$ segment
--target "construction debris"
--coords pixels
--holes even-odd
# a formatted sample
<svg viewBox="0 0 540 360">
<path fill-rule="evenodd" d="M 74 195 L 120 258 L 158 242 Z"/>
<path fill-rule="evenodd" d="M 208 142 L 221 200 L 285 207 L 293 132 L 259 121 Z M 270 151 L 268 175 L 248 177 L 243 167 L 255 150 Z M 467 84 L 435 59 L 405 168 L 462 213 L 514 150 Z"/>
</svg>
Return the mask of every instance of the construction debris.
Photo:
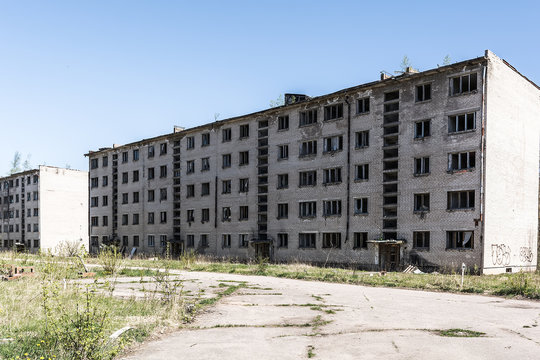
<svg viewBox="0 0 540 360">
<path fill-rule="evenodd" d="M 4 275 L 1 276 L 1 279 L 5 281 L 15 280 L 19 279 L 23 277 L 31 276 L 35 276 L 34 267 L 32 266 L 26 266 L 6 265 L 4 271 L 3 270 Z"/>
<path fill-rule="evenodd" d="M 424 272 L 420 271 L 418 267 L 411 265 L 409 265 L 404 271 L 403 269 L 403 273 L 423 274 Z"/>
</svg>

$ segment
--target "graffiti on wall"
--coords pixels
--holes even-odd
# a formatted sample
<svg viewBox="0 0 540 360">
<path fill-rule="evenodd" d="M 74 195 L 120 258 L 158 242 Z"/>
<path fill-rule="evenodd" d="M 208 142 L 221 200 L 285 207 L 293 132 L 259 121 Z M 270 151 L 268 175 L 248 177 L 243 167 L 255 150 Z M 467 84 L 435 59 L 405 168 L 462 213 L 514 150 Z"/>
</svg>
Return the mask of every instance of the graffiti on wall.
<svg viewBox="0 0 540 360">
<path fill-rule="evenodd" d="M 509 265 L 510 263 L 510 259 L 511 251 L 510 247 L 504 244 L 493 244 L 491 245 L 492 251 L 492 259 L 493 265 Z"/>
<path fill-rule="evenodd" d="M 519 257 L 521 262 L 528 262 L 528 263 L 532 262 L 533 258 L 533 253 L 531 248 L 529 247 L 520 247 L 520 252 Z"/>
</svg>

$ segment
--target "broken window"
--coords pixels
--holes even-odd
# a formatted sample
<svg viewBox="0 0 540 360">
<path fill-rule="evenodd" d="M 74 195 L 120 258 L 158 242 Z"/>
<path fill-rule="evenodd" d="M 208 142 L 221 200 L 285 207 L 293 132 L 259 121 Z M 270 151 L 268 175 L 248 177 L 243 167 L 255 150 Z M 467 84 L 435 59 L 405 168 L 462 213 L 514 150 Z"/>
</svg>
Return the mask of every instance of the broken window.
<svg viewBox="0 0 540 360">
<path fill-rule="evenodd" d="M 300 127 L 308 125 L 315 124 L 317 121 L 317 110 L 315 109 L 311 109 L 313 110 L 301 111 L 299 114 L 299 125 Z"/>
<path fill-rule="evenodd" d="M 278 247 L 283 248 L 287 248 L 288 246 L 288 234 L 286 233 L 279 233 L 277 234 L 278 242 Z"/>
<path fill-rule="evenodd" d="M 231 154 L 226 154 L 222 155 L 222 168 L 226 168 L 231 167 Z"/>
<path fill-rule="evenodd" d="M 356 165 L 355 170 L 355 180 L 368 180 L 369 178 L 369 164 L 362 164 L 360 165 Z"/>
<path fill-rule="evenodd" d="M 467 191 L 449 191 L 447 194 L 447 210 L 466 209 L 470 209 L 474 208 L 475 204 L 475 190 L 469 190 Z"/>
<path fill-rule="evenodd" d="M 356 249 L 367 249 L 368 232 L 355 232 L 354 235 L 354 241 L 353 248 Z"/>
<path fill-rule="evenodd" d="M 126 151 L 127 152 L 122 152 L 122 163 L 127 163 L 128 161 L 128 152 Z"/>
<path fill-rule="evenodd" d="M 140 171 L 136 170 L 134 171 L 133 172 L 132 177 L 132 181 L 134 182 L 138 182 L 139 180 L 139 172 Z"/>
<path fill-rule="evenodd" d="M 278 160 L 280 160 L 287 159 L 289 156 L 289 149 L 288 145 L 279 145 L 278 148 Z"/>
<path fill-rule="evenodd" d="M 194 210 L 192 209 L 188 210 L 187 209 L 186 216 L 186 220 L 189 224 L 190 223 L 195 221 L 194 216 Z"/>
<path fill-rule="evenodd" d="M 186 166 L 186 170 L 187 174 L 194 173 L 195 169 L 195 161 L 193 160 L 189 160 L 191 161 L 187 161 Z"/>
<path fill-rule="evenodd" d="M 153 158 L 155 154 L 154 146 L 153 145 L 149 145 L 148 148 L 148 158 Z"/>
<path fill-rule="evenodd" d="M 299 248 L 316 248 L 316 233 L 300 233 L 299 236 Z"/>
<path fill-rule="evenodd" d="M 278 130 L 285 130 L 289 129 L 289 116 L 287 115 L 283 116 L 279 116 L 278 119 Z"/>
<path fill-rule="evenodd" d="M 468 113 L 466 114 L 452 115 L 448 117 L 448 133 L 454 133 L 475 130 L 476 126 L 476 113 Z"/>
<path fill-rule="evenodd" d="M 139 203 L 139 192 L 133 192 L 133 196 L 132 197 L 133 201 L 131 202 L 135 203 Z"/>
<path fill-rule="evenodd" d="M 102 167 L 107 167 L 108 165 L 108 156 L 103 156 L 102 159 Z M 28 183 L 29 184 L 30 184 L 29 180 Z"/>
<path fill-rule="evenodd" d="M 148 202 L 153 202 L 155 199 L 155 191 L 153 190 L 148 190 Z"/>
<path fill-rule="evenodd" d="M 134 149 L 132 153 L 133 162 L 134 161 L 138 161 L 139 159 L 139 149 Z"/>
<path fill-rule="evenodd" d="M 323 216 L 327 217 L 332 216 L 341 216 L 341 200 L 325 200 L 327 201 L 323 201 Z"/>
<path fill-rule="evenodd" d="M 188 234 L 190 235 L 186 235 L 186 247 L 194 247 L 194 243 L 195 237 L 193 234 Z"/>
<path fill-rule="evenodd" d="M 357 149 L 367 147 L 369 146 L 369 130 L 365 130 L 367 131 L 363 131 L 357 132 L 355 134 L 355 146 Z"/>
<path fill-rule="evenodd" d="M 147 237 L 148 243 L 148 247 L 154 247 L 155 245 L 155 236 L 153 235 L 148 235 L 148 239 Z"/>
<path fill-rule="evenodd" d="M 231 180 L 223 180 L 222 183 L 222 194 L 227 194 L 231 193 Z"/>
<path fill-rule="evenodd" d="M 249 124 L 243 124 L 245 125 L 240 125 L 240 139 L 249 137 Z"/>
<path fill-rule="evenodd" d="M 128 195 L 130 194 L 126 193 L 122 193 L 122 204 L 127 204 L 128 202 Z"/>
<path fill-rule="evenodd" d="M 342 181 L 341 170 L 340 166 L 335 168 L 325 169 L 323 171 L 323 184 L 327 185 L 328 184 L 334 184 L 341 183 Z"/>
<path fill-rule="evenodd" d="M 205 133 L 201 134 L 201 145 L 202 147 L 210 145 L 210 133 Z"/>
<path fill-rule="evenodd" d="M 414 211 L 422 212 L 429 211 L 430 207 L 430 194 L 428 193 L 425 193 L 421 194 L 414 194 Z"/>
<path fill-rule="evenodd" d="M 160 155 L 165 155 L 167 152 L 167 143 L 161 143 L 160 146 Z"/>
<path fill-rule="evenodd" d="M 201 159 L 201 171 L 206 171 L 210 170 L 210 165 L 209 158 L 207 157 Z"/>
<path fill-rule="evenodd" d="M 299 187 L 310 186 L 315 186 L 317 182 L 317 174 L 316 170 L 312 170 L 314 171 L 304 171 L 299 173 Z"/>
<path fill-rule="evenodd" d="M 447 240 L 446 249 L 474 249 L 474 236 L 473 231 L 447 231 Z"/>
<path fill-rule="evenodd" d="M 368 198 L 355 198 L 354 201 L 354 210 L 355 214 L 365 215 L 368 214 Z"/>
<path fill-rule="evenodd" d="M 151 168 L 148 168 L 148 180 L 151 180 L 155 178 L 155 170 L 152 166 Z"/>
<path fill-rule="evenodd" d="M 148 215 L 148 224 L 154 224 L 154 212 L 149 212 Z"/>
<path fill-rule="evenodd" d="M 160 191 L 160 201 L 164 201 L 167 200 L 167 188 L 161 188 Z"/>
<path fill-rule="evenodd" d="M 139 214 L 133 214 L 132 223 L 132 225 L 138 225 L 139 223 Z"/>
<path fill-rule="evenodd" d="M 222 247 L 225 248 L 230 248 L 231 246 L 231 235 L 229 234 L 222 234 Z"/>
<path fill-rule="evenodd" d="M 208 247 L 209 245 L 208 238 L 208 234 L 201 234 L 200 237 L 200 247 Z"/>
<path fill-rule="evenodd" d="M 195 185 L 193 184 L 189 184 L 191 185 L 187 185 L 186 190 L 186 198 L 194 197 L 195 195 Z"/>
<path fill-rule="evenodd" d="M 96 207 L 98 206 L 99 198 L 99 197 L 95 196 L 97 197 L 91 197 L 90 206 L 91 207 Z"/>
<path fill-rule="evenodd" d="M 417 175 L 429 174 L 430 172 L 429 161 L 429 157 L 423 157 L 421 158 L 415 158 L 414 161 L 414 174 Z"/>
<path fill-rule="evenodd" d="M 195 138 L 194 136 L 190 136 L 186 138 L 186 146 L 188 150 L 191 149 L 193 149 L 195 146 Z"/>
<path fill-rule="evenodd" d="M 231 141 L 232 137 L 232 132 L 231 128 L 224 128 L 226 129 L 222 129 L 222 142 L 227 142 Z"/>
<path fill-rule="evenodd" d="M 248 220 L 249 214 L 249 210 L 248 206 L 240 206 L 239 211 L 239 219 L 240 221 L 244 220 Z"/>
<path fill-rule="evenodd" d="M 128 172 L 123 172 L 122 175 L 122 182 L 123 184 L 127 184 L 128 182 Z"/>
<path fill-rule="evenodd" d="M 288 174 L 278 174 L 278 178 L 277 189 L 283 189 L 288 188 Z"/>
<path fill-rule="evenodd" d="M 337 248 L 337 249 L 341 248 L 341 233 L 323 233 L 322 247 L 325 248 Z"/>
<path fill-rule="evenodd" d="M 422 120 L 424 121 L 419 121 L 415 123 L 415 130 L 414 137 L 417 139 L 421 139 L 427 137 L 431 135 L 430 126 L 430 120 Z"/>
<path fill-rule="evenodd" d="M 201 211 L 201 221 L 202 223 L 209 222 L 210 218 L 210 213 L 209 208 L 203 208 Z"/>
<path fill-rule="evenodd" d="M 300 202 L 299 205 L 299 217 L 302 218 L 311 218 L 316 217 L 316 201 L 309 201 L 305 202 Z"/>
<path fill-rule="evenodd" d="M 420 102 L 430 100 L 431 98 L 431 84 L 424 84 L 416 87 L 416 102 Z"/>
<path fill-rule="evenodd" d="M 343 117 L 343 104 L 341 103 L 339 104 L 332 105 L 326 106 L 324 108 L 324 120 L 326 121 L 341 118 Z"/>
<path fill-rule="evenodd" d="M 239 153 L 239 165 L 241 166 L 250 164 L 249 163 L 249 151 L 242 151 L 240 152 Z"/>
<path fill-rule="evenodd" d="M 286 203 L 281 203 L 279 204 L 278 205 L 278 213 L 277 218 L 280 219 L 284 219 L 288 218 L 288 204 Z"/>
<path fill-rule="evenodd" d="M 201 196 L 206 196 L 210 195 L 210 183 L 208 182 L 206 182 L 201 184 Z"/>
<path fill-rule="evenodd" d="M 90 162 L 90 167 L 91 169 L 95 169 L 98 168 L 98 160 L 96 157 L 95 159 L 91 159 Z"/>
<path fill-rule="evenodd" d="M 357 102 L 357 114 L 359 114 L 368 113 L 370 110 L 370 101 L 369 97 L 365 97 L 367 98 L 358 99 Z"/>
<path fill-rule="evenodd" d="M 223 222 L 227 221 L 231 221 L 231 208 L 229 207 L 223 207 L 222 210 L 222 220 Z"/>
<path fill-rule="evenodd" d="M 450 94 L 453 95 L 461 94 L 471 92 L 477 90 L 477 72 L 469 74 L 451 78 L 450 81 Z"/>
<path fill-rule="evenodd" d="M 430 232 L 428 231 L 417 231 L 413 232 L 413 248 L 418 249 L 429 250 L 430 244 Z"/>
<path fill-rule="evenodd" d="M 243 178 L 239 180 L 239 191 L 240 193 L 244 193 L 249 191 L 249 178 Z"/>
<path fill-rule="evenodd" d="M 99 186 L 99 181 L 98 177 L 94 177 L 92 178 L 91 179 L 91 188 L 95 188 Z"/>
<path fill-rule="evenodd" d="M 239 239 L 238 245 L 239 243 L 239 248 L 244 248 L 248 246 L 248 234 L 239 234 L 238 241 Z"/>
<path fill-rule="evenodd" d="M 310 141 L 306 141 L 301 143 L 300 148 L 300 157 L 308 156 L 312 156 L 317 154 L 317 140 L 312 140 Z"/>
<path fill-rule="evenodd" d="M 341 151 L 343 148 L 343 136 L 331 136 L 333 137 L 328 137 L 324 138 L 324 147 L 323 151 L 326 153 L 330 152 L 334 152 Z"/>
<path fill-rule="evenodd" d="M 475 158 L 476 154 L 473 150 L 472 152 L 467 152 L 448 154 L 448 171 L 455 171 L 471 169 L 475 168 Z"/>
</svg>

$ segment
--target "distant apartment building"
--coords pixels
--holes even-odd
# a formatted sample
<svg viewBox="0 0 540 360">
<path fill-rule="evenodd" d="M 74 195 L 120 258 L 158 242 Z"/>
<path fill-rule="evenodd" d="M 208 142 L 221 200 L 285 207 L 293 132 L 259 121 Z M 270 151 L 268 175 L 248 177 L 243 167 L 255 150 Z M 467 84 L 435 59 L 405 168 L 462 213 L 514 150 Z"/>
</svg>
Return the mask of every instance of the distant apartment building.
<svg viewBox="0 0 540 360">
<path fill-rule="evenodd" d="M 263 256 L 279 261 L 300 261 L 331 264 L 343 264 L 373 269 L 398 269 L 408 264 L 415 264 L 426 269 L 456 269 L 463 265 L 487 273 L 535 269 L 537 259 L 540 89 L 505 61 L 486 50 L 485 56 L 421 72 L 409 68 L 400 76 L 381 76 L 381 80 L 313 98 L 302 95 L 287 94 L 283 106 L 208 124 L 131 144 L 88 153 L 90 164 L 91 239 L 94 248 L 113 235 L 127 247 L 137 247 L 145 252 L 152 252 L 169 241 L 175 245 L 175 252 L 190 250 L 217 256 L 245 259 Z M 162 143 L 174 150 L 159 161 L 146 166 L 148 146 L 157 149 Z M 147 168 L 172 167 L 166 177 L 146 179 Z M 167 199 L 157 204 L 155 197 L 142 198 L 150 190 L 167 189 Z M 104 157 L 117 162 L 117 170 L 102 164 Z M 104 177 L 113 178 L 113 186 L 102 187 Z M 156 225 L 157 214 L 164 212 L 167 220 Z M 136 148 L 144 161 L 131 159 Z M 114 199 L 107 206 L 100 203 L 105 196 Z M 132 181 L 134 170 L 145 181 Z M 138 191 L 138 202 L 132 199 Z"/>
<path fill-rule="evenodd" d="M 13 250 L 34 252 L 43 251 L 55 253 L 58 246 L 65 242 L 88 247 L 88 172 L 47 166 L 39 166 L 39 168 L 14 174 L 0 179 L 0 250 Z"/>
</svg>

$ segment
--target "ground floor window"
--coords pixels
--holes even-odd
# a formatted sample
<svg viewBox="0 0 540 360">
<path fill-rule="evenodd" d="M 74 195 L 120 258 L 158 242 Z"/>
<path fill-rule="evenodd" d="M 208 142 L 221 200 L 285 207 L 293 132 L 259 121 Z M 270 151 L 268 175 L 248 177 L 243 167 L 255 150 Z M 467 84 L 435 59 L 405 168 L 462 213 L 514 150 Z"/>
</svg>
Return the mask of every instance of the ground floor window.
<svg viewBox="0 0 540 360">
<path fill-rule="evenodd" d="M 474 235 L 473 231 L 447 231 L 447 244 L 446 249 L 472 249 L 474 246 Z"/>
<path fill-rule="evenodd" d="M 341 233 L 323 233 L 323 242 L 322 247 L 325 248 L 337 248 L 337 249 L 341 248 Z"/>
</svg>

